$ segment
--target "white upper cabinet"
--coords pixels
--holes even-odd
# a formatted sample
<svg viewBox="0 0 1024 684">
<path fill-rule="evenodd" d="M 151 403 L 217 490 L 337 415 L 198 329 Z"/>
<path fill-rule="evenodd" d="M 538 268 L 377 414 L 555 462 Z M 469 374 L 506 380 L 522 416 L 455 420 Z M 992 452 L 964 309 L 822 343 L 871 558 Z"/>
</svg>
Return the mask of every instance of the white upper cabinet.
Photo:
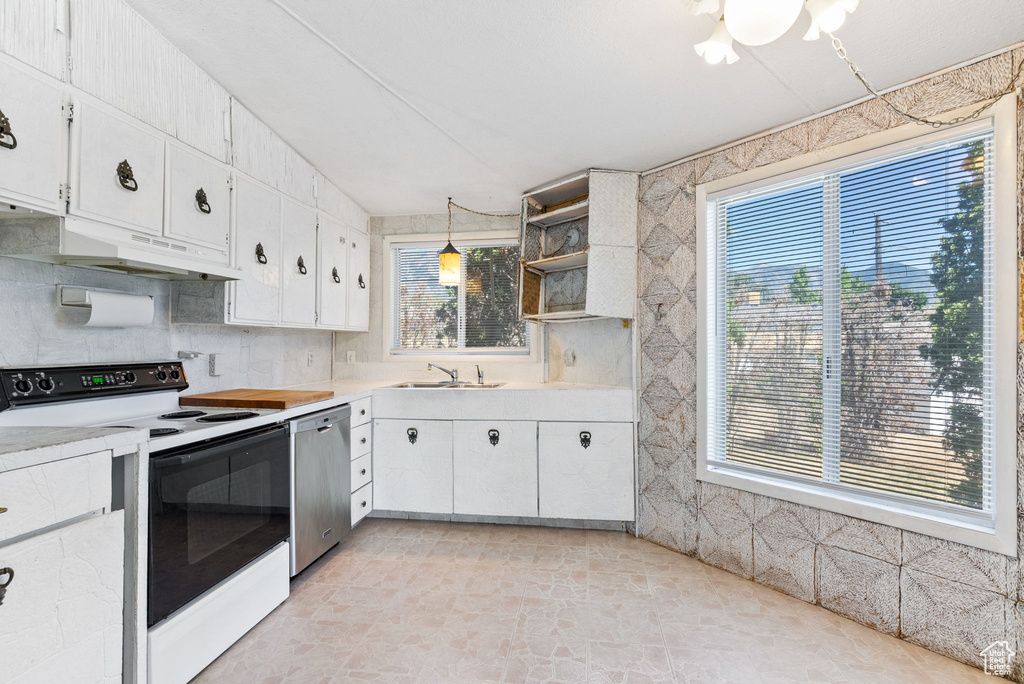
<svg viewBox="0 0 1024 684">
<path fill-rule="evenodd" d="M 157 235 L 162 234 L 164 187 L 164 139 L 132 123 L 124 115 L 108 113 L 91 104 L 77 102 L 75 108 L 72 129 L 71 198 L 69 210 L 71 214 Z"/>
<path fill-rule="evenodd" d="M 459 514 L 527 517 L 536 517 L 538 512 L 537 447 L 537 423 L 530 421 L 474 421 L 454 422 L 453 466 L 454 482 L 454 512 Z"/>
<path fill-rule="evenodd" d="M 369 237 L 364 233 L 354 230 L 349 230 L 348 269 L 348 276 L 347 327 L 352 330 L 367 331 L 369 326 L 369 284 L 370 252 Z"/>
<path fill-rule="evenodd" d="M 67 126 L 63 111 L 63 96 L 60 84 L 34 76 L 26 69 L 4 61 L 0 61 L 0 171 L 0 196 L 8 203 L 35 209 L 60 213 L 60 186 L 63 181 L 66 167 L 66 154 Z"/>
<path fill-rule="evenodd" d="M 283 324 L 311 328 L 316 322 L 316 279 L 317 215 L 314 211 L 285 198 L 282 202 L 282 297 L 281 320 Z"/>
<path fill-rule="evenodd" d="M 175 143 L 167 143 L 167 175 L 165 204 L 166 216 L 164 233 L 166 237 L 211 247 L 226 253 L 230 224 L 230 172 L 227 167 Z"/>
<path fill-rule="evenodd" d="M 347 268 L 349 256 L 348 229 L 327 216 L 320 214 L 318 279 L 319 283 L 319 327 L 341 329 L 347 326 L 347 299 L 348 287 Z"/>
<path fill-rule="evenodd" d="M 236 177 L 233 244 L 234 266 L 242 271 L 240 280 L 228 284 L 232 291 L 229 317 L 232 322 L 246 322 L 274 324 L 280 321 L 281 253 L 281 199 L 278 193 L 241 177 Z"/>
</svg>

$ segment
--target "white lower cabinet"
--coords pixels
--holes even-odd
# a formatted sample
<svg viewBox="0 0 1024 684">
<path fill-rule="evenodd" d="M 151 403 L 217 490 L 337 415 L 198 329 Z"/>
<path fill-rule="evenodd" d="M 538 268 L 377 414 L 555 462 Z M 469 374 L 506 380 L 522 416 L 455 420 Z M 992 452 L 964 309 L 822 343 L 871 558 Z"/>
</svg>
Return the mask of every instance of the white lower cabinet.
<svg viewBox="0 0 1024 684">
<path fill-rule="evenodd" d="M 10 567 L 14 573 L 0 609 L 0 682 L 26 684 L 38 682 L 84 683 L 121 682 L 124 596 L 124 511 L 119 511 L 92 518 L 0 548 L 0 567 Z M 0 575 L 0 582 L 8 578 Z"/>
<path fill-rule="evenodd" d="M 380 510 L 386 510 L 446 514 L 453 513 L 453 484 L 452 461 L 453 427 L 452 421 L 388 419 L 374 420 L 373 479 L 373 508 Z"/>
<path fill-rule="evenodd" d="M 540 422 L 539 427 L 539 515 L 545 518 L 606 520 L 622 521 L 634 519 L 633 423 L 602 423 Z"/>
<path fill-rule="evenodd" d="M 454 423 L 453 458 L 454 492 L 454 512 L 459 514 L 528 517 L 535 517 L 538 513 L 537 450 L 537 423 L 532 421 L 461 421 Z"/>
</svg>

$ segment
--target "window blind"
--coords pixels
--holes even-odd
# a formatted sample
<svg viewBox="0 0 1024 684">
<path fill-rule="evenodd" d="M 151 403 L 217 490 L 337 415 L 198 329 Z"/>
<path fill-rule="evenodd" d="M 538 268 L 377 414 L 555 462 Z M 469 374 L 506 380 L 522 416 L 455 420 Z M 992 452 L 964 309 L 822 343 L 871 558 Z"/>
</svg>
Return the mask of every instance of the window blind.
<svg viewBox="0 0 1024 684">
<path fill-rule="evenodd" d="M 992 346 L 993 312 L 992 235 L 992 129 L 954 136 L 852 165 L 712 198 L 708 203 L 713 297 L 709 303 L 709 329 L 708 461 L 718 467 L 773 477 L 819 483 L 822 487 L 992 513 Z"/>
<path fill-rule="evenodd" d="M 440 285 L 438 254 L 445 244 L 396 245 L 392 249 L 392 348 L 396 350 L 463 350 L 467 352 L 528 353 L 529 347 L 527 323 L 517 320 L 517 286 L 519 250 L 517 244 L 469 242 L 455 245 L 462 255 L 459 287 Z"/>
</svg>

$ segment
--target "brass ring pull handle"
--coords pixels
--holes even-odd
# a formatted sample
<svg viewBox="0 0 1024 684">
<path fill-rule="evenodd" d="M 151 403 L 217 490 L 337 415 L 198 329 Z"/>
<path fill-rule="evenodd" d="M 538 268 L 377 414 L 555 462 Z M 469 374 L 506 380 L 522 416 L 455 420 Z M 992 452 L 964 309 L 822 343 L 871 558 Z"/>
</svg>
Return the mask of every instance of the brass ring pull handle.
<svg viewBox="0 0 1024 684">
<path fill-rule="evenodd" d="M 341 283 L 341 279 L 338 273 L 338 271 L 336 267 L 335 266 L 332 270 L 332 277 L 335 283 L 339 284 Z"/>
<path fill-rule="evenodd" d="M 4 507 L 0 507 L 0 514 L 4 513 L 8 511 L 8 508 Z"/>
<path fill-rule="evenodd" d="M 139 186 L 133 174 L 133 170 L 128 161 L 126 159 L 118 164 L 117 169 L 118 180 L 120 185 L 124 188 L 133 192 L 137 191 Z"/>
<path fill-rule="evenodd" d="M 205 214 L 210 214 L 212 210 L 208 202 L 208 199 L 204 189 L 202 187 L 197 190 L 195 197 L 199 210 Z"/>
<path fill-rule="evenodd" d="M 300 255 L 297 260 L 298 272 L 302 275 L 307 275 L 307 269 L 304 263 L 303 257 Z"/>
<path fill-rule="evenodd" d="M 0 583 L 0 605 L 3 605 L 3 601 L 8 587 L 12 582 L 14 578 L 14 570 L 9 567 L 0 568 L 0 576 L 7 575 L 6 581 Z"/>
<path fill-rule="evenodd" d="M 0 110 L 0 147 L 14 150 L 17 146 L 17 140 L 12 131 L 10 122 L 7 116 Z M 5 140 L 8 137 L 10 141 Z"/>
<path fill-rule="evenodd" d="M 359 274 L 357 281 L 359 286 L 361 289 L 365 289 L 366 287 L 362 274 Z"/>
<path fill-rule="evenodd" d="M 268 263 L 268 260 L 263 247 L 261 243 L 257 243 L 255 250 L 255 255 L 258 262 L 259 263 L 264 265 Z"/>
<path fill-rule="evenodd" d="M 418 430 L 415 428 L 410 428 L 407 430 L 407 434 L 410 444 L 415 444 L 417 440 L 418 436 Z"/>
<path fill-rule="evenodd" d="M 582 431 L 579 436 L 581 445 L 584 449 L 588 448 L 591 444 L 591 440 L 592 436 L 589 431 Z"/>
<path fill-rule="evenodd" d="M 489 440 L 492 446 L 497 446 L 499 442 L 500 434 L 497 429 L 490 429 L 487 434 L 488 434 Z"/>
</svg>

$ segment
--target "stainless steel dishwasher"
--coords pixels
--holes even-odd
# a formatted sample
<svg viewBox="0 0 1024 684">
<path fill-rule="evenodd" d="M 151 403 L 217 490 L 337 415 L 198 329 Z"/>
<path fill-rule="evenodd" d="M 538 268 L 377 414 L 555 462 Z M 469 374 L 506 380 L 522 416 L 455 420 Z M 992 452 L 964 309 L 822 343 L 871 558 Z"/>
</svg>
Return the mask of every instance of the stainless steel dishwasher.
<svg viewBox="0 0 1024 684">
<path fill-rule="evenodd" d="M 300 417 L 290 422 L 292 448 L 291 453 L 292 503 L 291 510 L 291 576 L 296 575 L 333 546 L 348 536 L 351 526 L 350 406 L 346 405 L 340 407 Z"/>
</svg>

